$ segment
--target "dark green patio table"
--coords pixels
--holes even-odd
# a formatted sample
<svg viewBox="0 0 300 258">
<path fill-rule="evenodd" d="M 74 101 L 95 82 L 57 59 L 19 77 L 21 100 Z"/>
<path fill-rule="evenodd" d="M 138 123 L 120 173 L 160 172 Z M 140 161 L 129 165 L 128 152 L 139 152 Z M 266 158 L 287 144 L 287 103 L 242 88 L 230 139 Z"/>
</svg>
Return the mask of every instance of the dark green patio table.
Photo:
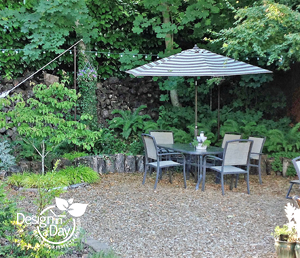
<svg viewBox="0 0 300 258">
<path fill-rule="evenodd" d="M 223 152 L 223 148 L 219 147 L 210 146 L 205 149 L 198 150 L 193 146 L 190 144 L 175 143 L 173 144 L 158 144 L 157 146 L 165 149 L 172 150 L 176 152 L 179 152 L 186 156 L 189 155 L 198 157 L 197 158 L 198 174 L 198 178 L 200 177 L 196 186 L 196 190 L 198 190 L 199 186 L 200 183 L 202 179 L 203 165 L 203 157 L 207 155 L 215 155 L 222 154 Z"/>
</svg>

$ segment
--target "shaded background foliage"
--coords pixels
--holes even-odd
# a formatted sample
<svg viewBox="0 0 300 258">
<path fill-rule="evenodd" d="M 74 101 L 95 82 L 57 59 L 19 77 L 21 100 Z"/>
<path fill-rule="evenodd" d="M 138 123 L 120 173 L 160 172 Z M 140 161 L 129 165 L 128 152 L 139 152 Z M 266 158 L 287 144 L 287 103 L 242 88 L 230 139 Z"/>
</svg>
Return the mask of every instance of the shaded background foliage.
<svg viewBox="0 0 300 258">
<path fill-rule="evenodd" d="M 121 79 L 129 76 L 124 71 L 185 49 L 191 48 L 196 44 L 200 47 L 217 53 L 224 54 L 274 71 L 274 75 L 262 75 L 240 76 L 224 78 L 220 86 L 221 98 L 221 115 L 222 133 L 226 129 L 242 130 L 247 134 L 251 131 L 266 133 L 277 126 L 284 132 L 288 132 L 291 126 L 300 120 L 299 92 L 298 87 L 299 52 L 298 48 L 300 39 L 298 31 L 299 15 L 298 1 L 276 0 L 247 1 L 225 0 L 220 1 L 208 0 L 175 1 L 163 0 L 119 1 L 63 0 L 28 0 L 24 3 L 17 1 L 5 1 L 0 2 L 0 28 L 3 32 L 0 36 L 0 46 L 6 50 L 0 52 L 0 71 L 1 79 L 14 78 L 23 74 L 28 70 L 33 71 L 41 67 L 78 40 L 83 37 L 88 60 L 97 70 L 98 81 L 102 82 L 110 77 L 115 76 Z M 106 128 L 107 137 L 113 139 L 114 133 L 125 136 L 122 143 L 115 141 L 115 148 L 125 149 L 134 142 L 132 149 L 139 149 L 137 137 L 141 132 L 153 128 L 172 129 L 178 139 L 183 139 L 188 142 L 192 138 L 194 95 L 194 78 L 154 78 L 158 82 L 161 91 L 159 117 L 158 121 L 143 121 L 130 138 L 121 128 Z M 217 94 L 218 90 L 217 82 L 208 78 L 196 78 L 198 82 L 199 116 L 199 126 L 210 132 L 212 142 L 216 143 Z M 63 68 L 71 76 L 73 72 L 73 55 L 66 54 L 45 69 L 49 72 L 55 74 Z M 95 154 L 111 147 L 103 137 L 96 145 Z M 170 91 L 176 91 L 179 101 L 178 108 L 171 105 Z M 131 109 L 129 117 L 134 121 L 138 115 Z M 81 70 L 85 67 L 86 59 L 79 63 Z M 129 124 L 125 115 L 120 125 Z M 122 119 L 121 110 L 115 112 Z M 74 87 L 71 79 L 68 87 Z M 21 49 L 18 52 L 9 49 Z"/>
</svg>

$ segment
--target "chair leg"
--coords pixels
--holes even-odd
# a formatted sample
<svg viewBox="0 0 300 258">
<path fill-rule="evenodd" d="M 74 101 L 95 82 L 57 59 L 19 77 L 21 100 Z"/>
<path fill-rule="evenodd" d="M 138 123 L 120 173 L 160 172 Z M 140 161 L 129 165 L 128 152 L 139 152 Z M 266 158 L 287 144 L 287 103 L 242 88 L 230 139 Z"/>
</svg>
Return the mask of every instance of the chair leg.
<svg viewBox="0 0 300 258">
<path fill-rule="evenodd" d="M 184 188 L 187 188 L 186 181 L 186 176 L 185 165 L 185 161 L 183 164 L 183 169 L 184 183 Z"/>
<path fill-rule="evenodd" d="M 235 188 L 237 188 L 237 186 L 239 178 L 239 174 L 236 175 Z"/>
<path fill-rule="evenodd" d="M 249 172 L 248 170 L 247 177 L 247 190 L 248 194 L 250 194 L 250 190 L 249 179 Z"/>
<path fill-rule="evenodd" d="M 155 184 L 154 189 L 156 189 L 159 177 L 160 173 L 161 173 L 161 169 L 159 168 L 157 168 L 157 172 Z"/>
<path fill-rule="evenodd" d="M 290 193 L 294 184 L 294 182 L 293 184 L 291 181 L 290 186 L 287 193 L 286 198 L 287 199 L 291 199 L 293 198 L 289 196 Z"/>
<path fill-rule="evenodd" d="M 261 171 L 261 158 L 259 158 L 258 167 L 259 179 L 259 183 L 262 184 Z"/>
<path fill-rule="evenodd" d="M 169 168 L 169 181 L 172 185 L 172 172 Z"/>
<path fill-rule="evenodd" d="M 160 169 L 159 178 L 159 180 L 162 180 L 162 172 L 163 174 L 162 169 Z"/>
<path fill-rule="evenodd" d="M 224 176 L 221 172 L 220 174 L 221 178 L 221 182 L 222 194 L 222 195 L 226 194 L 224 192 Z"/>
<path fill-rule="evenodd" d="M 233 186 L 234 174 L 231 175 L 230 186 L 230 190 L 234 189 L 233 188 Z"/>
<path fill-rule="evenodd" d="M 203 168 L 202 179 L 202 191 L 206 190 L 205 189 L 205 185 L 206 171 L 206 167 Z M 199 174 L 198 176 L 198 181 L 199 181 L 201 177 L 200 176 Z"/>
<path fill-rule="evenodd" d="M 145 165 L 145 170 L 142 184 L 144 185 L 145 184 L 146 176 L 148 168 L 148 165 Z"/>
</svg>

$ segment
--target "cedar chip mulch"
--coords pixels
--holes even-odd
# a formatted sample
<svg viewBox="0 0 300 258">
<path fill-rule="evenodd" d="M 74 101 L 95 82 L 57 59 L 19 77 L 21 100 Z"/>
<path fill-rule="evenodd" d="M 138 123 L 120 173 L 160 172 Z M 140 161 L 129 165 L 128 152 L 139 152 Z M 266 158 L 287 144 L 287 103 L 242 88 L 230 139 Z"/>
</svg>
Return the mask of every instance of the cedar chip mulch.
<svg viewBox="0 0 300 258">
<path fill-rule="evenodd" d="M 229 185 L 225 185 L 225 196 L 222 196 L 220 185 L 214 183 L 213 175 L 208 176 L 205 192 L 195 190 L 195 183 L 193 178 L 189 179 L 187 189 L 183 189 L 183 178 L 182 173 L 174 173 L 173 178 L 173 184 L 169 183 L 166 173 L 158 184 L 157 189 L 153 190 L 155 178 L 155 173 L 147 177 L 146 184 L 142 185 L 142 174 L 117 173 L 103 175 L 100 183 L 68 191 L 60 197 L 65 198 L 74 198 L 75 203 L 89 203 L 86 212 L 81 218 L 81 224 L 89 236 L 108 244 L 121 257 L 147 258 L 176 257 L 224 258 L 247 257 L 276 257 L 273 238 L 271 235 L 276 225 L 287 223 L 284 210 L 284 206 L 289 202 L 285 197 L 289 184 L 289 179 L 273 175 L 263 176 L 263 185 L 258 184 L 258 175 L 250 175 L 250 195 L 247 194 L 246 182 L 240 179 L 237 188 L 230 191 Z M 24 195 L 25 199 L 19 202 L 19 207 L 28 212 L 34 212 L 33 200 L 35 193 L 17 191 L 11 190 L 11 194 Z M 295 187 L 291 195 L 299 193 L 299 188 Z"/>
</svg>

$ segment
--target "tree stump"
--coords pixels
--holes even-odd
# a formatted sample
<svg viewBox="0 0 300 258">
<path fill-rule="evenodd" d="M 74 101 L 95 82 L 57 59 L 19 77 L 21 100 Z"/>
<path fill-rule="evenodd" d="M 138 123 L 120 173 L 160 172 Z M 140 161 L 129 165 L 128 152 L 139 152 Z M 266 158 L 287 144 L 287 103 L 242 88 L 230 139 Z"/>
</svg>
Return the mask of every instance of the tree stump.
<svg viewBox="0 0 300 258">
<path fill-rule="evenodd" d="M 125 163 L 125 172 L 136 172 L 136 169 L 135 156 L 129 155 L 131 156 L 126 156 Z"/>
<path fill-rule="evenodd" d="M 103 174 L 107 172 L 106 169 L 106 164 L 105 160 L 103 156 L 97 156 L 97 170 L 96 170 L 99 174 Z"/>
<path fill-rule="evenodd" d="M 144 156 L 142 155 L 137 155 L 136 158 L 136 171 L 139 172 L 144 172 Z"/>
<path fill-rule="evenodd" d="M 107 173 L 111 172 L 115 172 L 115 156 L 113 155 L 107 155 L 106 157 L 105 155 L 106 171 Z"/>
<path fill-rule="evenodd" d="M 121 173 L 125 172 L 125 155 L 123 154 L 119 154 L 121 153 L 115 155 L 115 168 L 116 172 Z"/>
</svg>

